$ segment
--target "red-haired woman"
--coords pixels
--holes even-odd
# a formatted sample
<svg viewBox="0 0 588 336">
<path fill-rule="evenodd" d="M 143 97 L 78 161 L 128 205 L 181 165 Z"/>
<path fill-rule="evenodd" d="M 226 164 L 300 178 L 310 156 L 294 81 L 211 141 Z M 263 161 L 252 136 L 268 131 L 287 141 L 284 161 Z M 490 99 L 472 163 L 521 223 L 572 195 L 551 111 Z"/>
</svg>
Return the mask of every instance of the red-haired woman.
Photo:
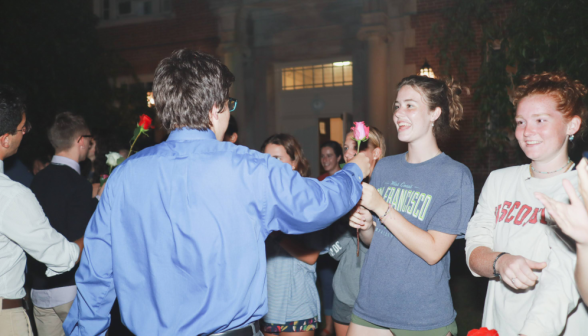
<svg viewBox="0 0 588 336">
<path fill-rule="evenodd" d="M 490 278 L 487 292 L 482 325 L 491 329 L 495 329 L 502 335 L 584 335 L 588 329 L 588 316 L 583 304 L 578 305 L 579 295 L 574 283 L 573 274 L 575 255 L 549 225 L 551 220 L 546 218 L 545 209 L 533 193 L 540 192 L 560 201 L 568 202 L 568 198 L 562 186 L 562 179 L 567 179 L 577 186 L 577 173 L 568 155 L 569 146 L 580 129 L 587 112 L 581 97 L 586 94 L 586 88 L 577 81 L 572 81 L 560 72 L 525 76 L 523 83 L 514 92 L 516 130 L 515 135 L 519 145 L 532 163 L 493 171 L 485 183 L 474 215 L 470 221 L 466 235 L 466 252 L 468 265 L 473 274 Z"/>
</svg>

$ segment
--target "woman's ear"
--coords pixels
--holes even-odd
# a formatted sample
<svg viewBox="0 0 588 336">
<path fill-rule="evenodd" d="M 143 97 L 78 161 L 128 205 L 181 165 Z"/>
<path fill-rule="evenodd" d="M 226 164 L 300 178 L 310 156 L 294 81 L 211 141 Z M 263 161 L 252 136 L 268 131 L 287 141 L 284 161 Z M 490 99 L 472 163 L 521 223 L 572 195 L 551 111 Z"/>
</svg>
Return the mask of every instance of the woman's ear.
<svg viewBox="0 0 588 336">
<path fill-rule="evenodd" d="M 569 135 L 573 135 L 578 132 L 581 126 L 582 121 L 581 117 L 577 116 L 575 116 L 568 122 L 567 129 L 567 134 Z"/>
<path fill-rule="evenodd" d="M 435 122 L 440 116 L 442 111 L 440 107 L 437 107 L 432 111 L 431 116 L 431 122 Z"/>
<path fill-rule="evenodd" d="M 381 148 L 379 147 L 377 147 L 373 150 L 374 160 L 379 160 L 381 158 L 382 152 Z"/>
</svg>

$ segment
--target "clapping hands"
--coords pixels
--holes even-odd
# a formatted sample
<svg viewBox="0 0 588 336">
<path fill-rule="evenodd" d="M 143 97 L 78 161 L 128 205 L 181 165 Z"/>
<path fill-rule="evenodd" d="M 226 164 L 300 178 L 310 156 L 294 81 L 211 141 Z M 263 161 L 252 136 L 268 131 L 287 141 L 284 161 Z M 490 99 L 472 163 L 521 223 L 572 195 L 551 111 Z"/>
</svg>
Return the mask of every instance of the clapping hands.
<svg viewBox="0 0 588 336">
<path fill-rule="evenodd" d="M 577 167 L 580 193 L 584 201 L 577 196 L 574 188 L 568 180 L 563 180 L 563 185 L 569 198 L 571 203 L 567 204 L 553 200 L 553 199 L 541 193 L 535 193 L 535 195 L 543 204 L 550 215 L 564 233 L 575 240 L 579 245 L 588 245 L 588 213 L 586 209 L 588 198 L 588 180 L 587 161 L 584 157 Z"/>
</svg>

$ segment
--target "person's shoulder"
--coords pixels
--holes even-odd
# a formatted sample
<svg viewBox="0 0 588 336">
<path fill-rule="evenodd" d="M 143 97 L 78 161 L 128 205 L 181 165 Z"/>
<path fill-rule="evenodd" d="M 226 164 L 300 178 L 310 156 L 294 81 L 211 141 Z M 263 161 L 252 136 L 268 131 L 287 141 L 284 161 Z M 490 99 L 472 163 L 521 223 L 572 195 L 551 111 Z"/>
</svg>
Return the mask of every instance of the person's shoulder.
<svg viewBox="0 0 588 336">
<path fill-rule="evenodd" d="M 19 197 L 26 196 L 30 196 L 34 197 L 34 196 L 31 190 L 22 184 L 18 182 L 12 180 L 7 176 L 3 174 L 0 174 L 0 203 L 5 203 L 9 200 Z"/>
<path fill-rule="evenodd" d="M 445 155 L 441 158 L 440 165 L 444 170 L 457 174 L 461 174 L 466 175 L 471 177 L 471 172 L 469 168 L 464 164 L 460 162 L 455 160 L 449 156 Z"/>
<path fill-rule="evenodd" d="M 381 163 L 383 166 L 388 165 L 392 165 L 397 164 L 401 162 L 401 160 L 405 160 L 406 154 L 407 153 L 403 153 L 399 154 L 387 156 L 379 160 L 378 163 L 379 164 Z"/>
<path fill-rule="evenodd" d="M 524 173 L 530 168 L 528 164 L 523 165 L 513 166 L 499 169 L 492 171 L 489 176 L 488 180 L 492 179 L 501 180 L 508 179 L 512 179 L 522 175 Z"/>
<path fill-rule="evenodd" d="M 69 181 L 76 183 L 80 182 L 80 180 L 86 180 L 72 168 L 65 165 L 49 164 L 48 166 L 36 174 L 33 178 L 31 186 L 36 185 L 48 183 L 53 183 L 59 181 L 65 183 Z"/>
</svg>

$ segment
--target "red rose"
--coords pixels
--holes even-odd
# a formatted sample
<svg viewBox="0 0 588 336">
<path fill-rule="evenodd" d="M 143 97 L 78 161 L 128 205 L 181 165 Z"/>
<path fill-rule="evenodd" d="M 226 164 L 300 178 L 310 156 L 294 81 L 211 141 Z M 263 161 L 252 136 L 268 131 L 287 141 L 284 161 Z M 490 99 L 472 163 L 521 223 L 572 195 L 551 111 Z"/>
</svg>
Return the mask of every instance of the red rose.
<svg viewBox="0 0 588 336">
<path fill-rule="evenodd" d="M 147 129 L 151 128 L 152 119 L 148 116 L 144 114 L 140 116 L 140 119 L 138 125 L 142 127 L 145 130 L 149 130 Z"/>
<path fill-rule="evenodd" d="M 485 327 L 478 329 L 474 329 L 468 332 L 467 336 L 499 336 L 498 332 L 496 330 L 492 329 L 490 330 Z"/>
</svg>

